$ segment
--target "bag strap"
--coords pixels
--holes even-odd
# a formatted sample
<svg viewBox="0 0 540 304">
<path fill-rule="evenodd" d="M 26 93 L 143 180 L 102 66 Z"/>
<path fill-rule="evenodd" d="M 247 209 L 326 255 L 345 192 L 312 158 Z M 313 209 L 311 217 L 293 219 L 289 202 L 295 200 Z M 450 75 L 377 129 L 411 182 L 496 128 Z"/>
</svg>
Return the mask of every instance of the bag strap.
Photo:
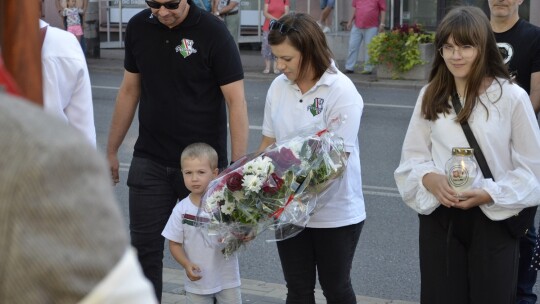
<svg viewBox="0 0 540 304">
<path fill-rule="evenodd" d="M 485 178 L 490 178 L 494 180 L 493 176 L 490 170 L 486 160 L 480 147 L 467 121 L 463 121 L 465 122 L 460 123 L 464 133 L 470 146 L 474 149 L 474 155 Z M 452 93 L 452 100 L 453 106 L 457 116 L 460 112 L 462 108 L 459 99 L 457 92 Z"/>
</svg>

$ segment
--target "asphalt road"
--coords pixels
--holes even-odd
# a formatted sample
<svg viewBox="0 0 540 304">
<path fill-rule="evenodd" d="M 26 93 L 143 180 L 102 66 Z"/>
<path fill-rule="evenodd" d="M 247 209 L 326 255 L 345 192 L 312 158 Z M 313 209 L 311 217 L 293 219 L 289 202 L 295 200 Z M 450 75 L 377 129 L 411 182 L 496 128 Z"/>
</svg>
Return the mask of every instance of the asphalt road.
<svg viewBox="0 0 540 304">
<path fill-rule="evenodd" d="M 353 266 L 352 280 L 356 294 L 379 298 L 419 301 L 418 230 L 417 215 L 401 201 L 394 182 L 393 173 L 399 162 L 401 146 L 419 89 L 357 86 L 365 104 L 359 135 L 361 152 L 362 175 L 367 213 L 367 218 L 354 259 Z M 240 252 L 241 277 L 244 278 L 284 284 L 278 254 L 274 243 L 266 242 L 264 233 Z M 95 115 L 98 144 L 98 148 L 104 151 L 115 98 L 122 76 L 121 72 L 93 72 L 92 76 Z M 249 150 L 254 151 L 260 143 L 265 95 L 272 79 L 264 78 L 250 79 L 246 77 L 245 86 L 250 122 Z M 118 154 L 121 164 L 121 181 L 115 190 L 121 207 L 127 219 L 127 189 L 125 182 L 137 134 L 137 123 L 135 120 Z M 165 267 L 180 268 L 166 250 Z"/>
</svg>

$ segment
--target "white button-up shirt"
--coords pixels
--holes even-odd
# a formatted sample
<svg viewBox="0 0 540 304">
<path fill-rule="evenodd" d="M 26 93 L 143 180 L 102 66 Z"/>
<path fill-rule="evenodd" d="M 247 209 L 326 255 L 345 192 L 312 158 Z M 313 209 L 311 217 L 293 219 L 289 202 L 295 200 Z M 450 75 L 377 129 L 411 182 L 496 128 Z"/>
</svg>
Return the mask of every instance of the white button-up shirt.
<svg viewBox="0 0 540 304">
<path fill-rule="evenodd" d="M 491 220 L 502 220 L 516 214 L 524 208 L 540 204 L 540 133 L 537 121 L 529 98 L 525 91 L 517 85 L 499 78 L 499 82 L 494 81 L 480 97 L 480 101 L 473 110 L 468 122 L 493 174 L 494 180 L 484 178 L 480 171 L 472 187 L 484 189 L 492 198 L 493 202 L 481 205 L 481 209 Z M 421 111 L 422 97 L 425 91 L 425 86 L 420 93 L 404 140 L 400 164 L 394 173 L 397 186 L 405 203 L 420 214 L 431 214 L 440 204 L 436 197 L 425 188 L 422 182 L 423 176 L 429 173 L 445 174 L 445 164 L 451 156 L 452 147 L 470 147 L 459 123 L 455 122 L 456 114 L 452 109 L 450 114 L 439 114 L 437 121 L 429 121 L 423 118 Z"/>
</svg>

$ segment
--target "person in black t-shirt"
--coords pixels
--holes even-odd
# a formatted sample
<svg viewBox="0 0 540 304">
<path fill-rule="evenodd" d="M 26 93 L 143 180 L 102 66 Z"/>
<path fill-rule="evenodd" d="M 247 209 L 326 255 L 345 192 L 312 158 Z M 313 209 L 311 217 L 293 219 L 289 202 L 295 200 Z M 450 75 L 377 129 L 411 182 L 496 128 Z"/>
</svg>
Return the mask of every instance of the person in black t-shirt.
<svg viewBox="0 0 540 304">
<path fill-rule="evenodd" d="M 529 94 L 534 110 L 537 115 L 540 110 L 540 28 L 529 23 L 519 17 L 518 10 L 523 0 L 489 0 L 490 16 L 490 21 L 499 49 L 512 77 Z M 537 278 L 537 272 L 530 268 L 531 261 L 536 238 L 534 223 L 529 229 L 526 235 L 520 239 L 520 255 L 518 275 L 516 304 L 531 304 L 536 303 L 537 297 L 532 291 Z"/>
<path fill-rule="evenodd" d="M 233 161 L 246 154 L 248 133 L 248 121 L 243 79 L 244 75 L 238 50 L 233 38 L 222 21 L 206 11 L 200 9 L 190 0 L 147 0 L 150 9 L 144 10 L 131 18 L 126 28 L 125 45 L 124 78 L 119 90 L 108 139 L 107 156 L 110 163 L 112 179 L 115 184 L 119 182 L 119 163 L 117 153 L 131 124 L 138 105 L 139 134 L 135 146 L 127 181 L 129 188 L 129 211 L 131 242 L 136 249 L 145 274 L 154 285 L 156 295 L 160 300 L 162 289 L 162 263 L 164 247 L 164 239 L 161 233 L 178 199 L 188 196 L 178 164 L 182 150 L 191 143 L 202 142 L 209 144 L 219 153 L 218 167 L 224 168 L 228 165 L 227 154 L 227 107 L 231 145 L 231 157 Z"/>
<path fill-rule="evenodd" d="M 530 96 L 533 107 L 536 113 L 540 112 L 540 27 L 535 26 L 520 18 L 518 14 L 518 8 L 523 0 L 489 0 L 491 15 L 490 21 L 500 50 L 504 60 L 508 67 L 510 73 L 518 84 L 527 91 Z"/>
</svg>

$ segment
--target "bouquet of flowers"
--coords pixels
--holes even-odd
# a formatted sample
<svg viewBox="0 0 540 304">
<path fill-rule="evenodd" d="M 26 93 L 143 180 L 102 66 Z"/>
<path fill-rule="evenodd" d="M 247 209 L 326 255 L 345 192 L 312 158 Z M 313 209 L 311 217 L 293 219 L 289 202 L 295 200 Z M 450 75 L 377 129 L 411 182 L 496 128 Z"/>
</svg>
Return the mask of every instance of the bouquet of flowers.
<svg viewBox="0 0 540 304">
<path fill-rule="evenodd" d="M 234 252 L 245 242 L 252 239 L 268 228 L 279 230 L 276 234 L 276 241 L 294 236 L 303 229 L 312 213 L 323 204 L 316 198 L 341 176 L 345 168 L 347 159 L 342 139 L 331 132 L 331 127 L 317 132 L 312 130 L 303 132 L 279 144 L 273 144 L 261 153 L 244 156 L 222 172 L 217 178 L 212 181 L 202 199 L 201 208 L 211 216 L 210 221 L 203 224 L 211 235 L 217 234 L 224 246 L 222 251 L 227 257 Z M 335 125 L 339 123 L 341 119 L 336 119 Z"/>
</svg>

